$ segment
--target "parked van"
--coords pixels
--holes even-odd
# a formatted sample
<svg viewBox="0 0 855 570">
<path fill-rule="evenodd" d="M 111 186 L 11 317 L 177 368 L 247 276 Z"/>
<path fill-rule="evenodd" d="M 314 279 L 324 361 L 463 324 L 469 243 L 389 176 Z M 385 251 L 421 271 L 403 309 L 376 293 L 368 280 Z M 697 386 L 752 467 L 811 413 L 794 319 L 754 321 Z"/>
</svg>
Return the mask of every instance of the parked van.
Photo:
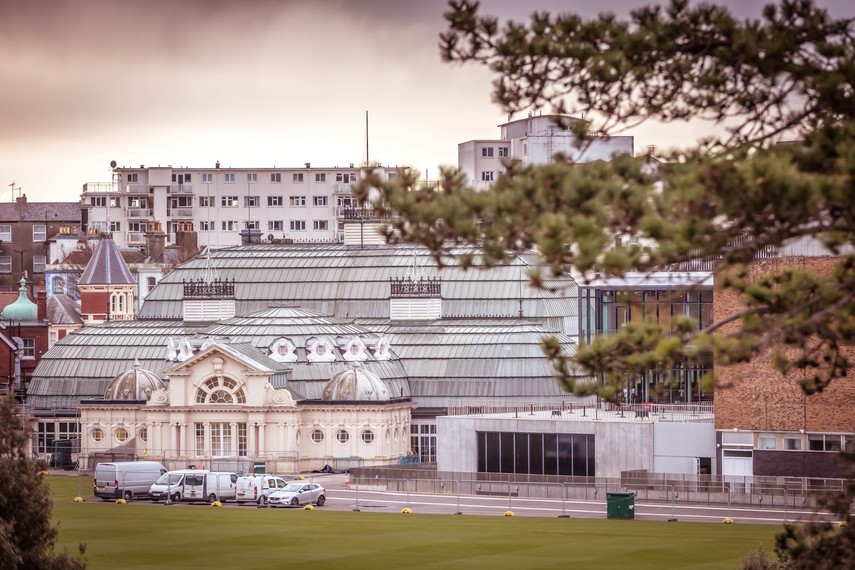
<svg viewBox="0 0 855 570">
<path fill-rule="evenodd" d="M 123 498 L 128 500 L 138 497 L 147 497 L 151 485 L 163 474 L 167 472 L 166 468 L 160 463 L 155 461 L 138 461 L 130 462 L 98 463 L 95 468 L 94 485 L 94 495 L 104 500 Z"/>
<path fill-rule="evenodd" d="M 260 505 L 266 504 L 268 496 L 275 491 L 283 489 L 287 484 L 285 480 L 277 476 L 264 474 L 266 475 L 250 475 L 238 477 L 236 489 L 236 502 L 254 502 Z"/>
<path fill-rule="evenodd" d="M 156 501 L 169 497 L 173 502 L 188 501 L 205 501 L 209 502 L 234 500 L 237 478 L 235 473 L 213 472 L 206 470 L 179 470 L 166 473 L 151 485 L 148 493 L 150 497 Z"/>
</svg>

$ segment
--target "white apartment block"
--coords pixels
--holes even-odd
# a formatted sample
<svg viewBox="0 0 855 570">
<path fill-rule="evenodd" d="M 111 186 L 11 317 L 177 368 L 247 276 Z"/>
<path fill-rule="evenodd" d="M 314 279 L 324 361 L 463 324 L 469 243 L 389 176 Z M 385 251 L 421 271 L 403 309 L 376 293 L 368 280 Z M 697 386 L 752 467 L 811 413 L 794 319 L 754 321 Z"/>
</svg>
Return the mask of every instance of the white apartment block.
<svg viewBox="0 0 855 570">
<path fill-rule="evenodd" d="M 466 176 L 467 181 L 476 189 L 486 189 L 506 170 L 504 162 L 516 159 L 524 164 L 539 165 L 551 163 L 557 154 L 561 153 L 574 163 L 584 163 L 599 160 L 607 161 L 617 154 L 633 154 L 633 136 L 592 137 L 583 147 L 575 147 L 576 137 L 566 126 L 561 125 L 557 115 L 544 115 L 515 120 L 499 125 L 500 139 L 472 140 L 458 144 L 458 167 Z M 579 120 L 569 117 L 561 117 L 566 120 L 575 121 Z"/>
<path fill-rule="evenodd" d="M 167 245 L 175 243 L 176 232 L 191 227 L 196 232 L 199 246 L 226 247 L 241 244 L 241 230 L 258 230 L 262 240 L 290 239 L 296 242 L 343 241 L 344 208 L 357 206 L 350 189 L 365 172 L 359 167 L 312 168 L 308 163 L 302 168 L 221 168 L 218 162 L 213 168 L 165 167 L 114 167 L 114 183 L 85 183 L 82 191 L 83 221 L 90 231 L 110 231 L 118 247 L 146 247 L 145 234 L 158 222 L 167 235 Z M 397 175 L 398 168 L 378 167 L 383 177 L 390 179 Z"/>
</svg>

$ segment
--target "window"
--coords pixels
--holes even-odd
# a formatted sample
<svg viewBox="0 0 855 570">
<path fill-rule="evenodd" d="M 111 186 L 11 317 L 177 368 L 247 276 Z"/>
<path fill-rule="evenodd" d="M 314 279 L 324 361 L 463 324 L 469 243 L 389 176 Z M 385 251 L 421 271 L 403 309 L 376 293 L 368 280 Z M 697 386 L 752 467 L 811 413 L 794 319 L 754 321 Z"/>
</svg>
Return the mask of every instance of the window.
<svg viewBox="0 0 855 570">
<path fill-rule="evenodd" d="M 205 381 L 196 393 L 196 404 L 206 403 L 215 404 L 241 404 L 245 403 L 245 394 L 242 388 L 238 388 L 236 380 L 226 377 L 217 377 Z"/>
<path fill-rule="evenodd" d="M 212 207 L 214 203 L 214 199 L 212 197 L 208 196 L 200 196 L 199 199 L 199 206 L 202 207 Z"/>
<path fill-rule="evenodd" d="M 257 173 L 247 173 L 247 182 L 250 183 L 256 183 L 257 181 Z"/>
<path fill-rule="evenodd" d="M 477 471 L 489 473 L 508 473 L 546 475 L 591 476 L 595 473 L 595 443 L 593 434 L 486 432 L 477 432 Z"/>
<path fill-rule="evenodd" d="M 146 278 L 147 287 L 150 292 L 152 290 L 157 283 L 157 279 L 152 276 L 150 276 Z"/>
<path fill-rule="evenodd" d="M 793 450 L 797 451 L 801 450 L 802 442 L 800 437 L 791 437 L 785 436 L 783 440 L 785 450 Z"/>
<path fill-rule="evenodd" d="M 244 207 L 258 207 L 260 202 L 259 196 L 245 196 L 244 199 Z"/>
<path fill-rule="evenodd" d="M 199 223 L 199 227 L 200 231 L 213 231 L 214 227 L 213 222 L 209 221 L 200 221 Z"/>
<path fill-rule="evenodd" d="M 289 205 L 298 207 L 306 205 L 306 196 L 289 196 Z"/>
<path fill-rule="evenodd" d="M 273 183 L 281 183 L 281 173 L 271 173 L 270 176 L 270 181 Z"/>
<path fill-rule="evenodd" d="M 761 434 L 758 438 L 758 449 L 763 450 L 776 450 L 776 439 L 774 435 L 765 434 Z"/>
<path fill-rule="evenodd" d="M 171 198 L 170 203 L 170 208 L 174 209 L 181 208 L 192 208 L 193 204 L 193 196 L 177 196 Z"/>
<path fill-rule="evenodd" d="M 238 221 L 228 220 L 226 221 L 222 221 L 222 231 L 238 231 Z"/>
<path fill-rule="evenodd" d="M 302 220 L 291 220 L 290 223 L 290 229 L 293 231 L 305 231 L 306 227 L 306 222 Z"/>
<path fill-rule="evenodd" d="M 90 202 L 91 206 L 96 207 L 106 207 L 106 197 L 102 196 L 90 197 Z"/>
<path fill-rule="evenodd" d="M 315 176 L 315 182 L 324 182 L 326 181 L 326 177 L 325 173 L 316 173 Z"/>
<path fill-rule="evenodd" d="M 129 222 L 129 231 L 139 233 L 143 233 L 147 231 L 147 224 L 144 222 Z"/>
<path fill-rule="evenodd" d="M 232 437 L 231 424 L 224 422 L 213 422 L 210 424 L 211 436 L 211 454 L 215 456 L 225 456 L 232 455 Z"/>
<path fill-rule="evenodd" d="M 121 231 L 121 222 L 117 221 L 111 221 L 110 224 L 110 232 L 114 232 L 117 233 Z"/>
<path fill-rule="evenodd" d="M 10 242 L 12 239 L 11 225 L 0 225 L 0 241 L 6 242 Z"/>
<path fill-rule="evenodd" d="M 43 273 L 45 269 L 46 261 L 46 256 L 40 255 L 33 255 L 33 269 L 34 273 Z"/>
<path fill-rule="evenodd" d="M 283 204 L 283 196 L 267 196 L 267 207 L 281 207 Z"/>
<path fill-rule="evenodd" d="M 79 439 L 79 424 L 75 421 L 71 422 L 61 421 L 39 421 L 37 429 L 37 434 L 36 451 L 39 453 L 53 453 L 58 451 L 60 442 Z"/>
<path fill-rule="evenodd" d="M 350 207 L 354 206 L 355 202 L 354 198 L 351 196 L 337 196 L 336 202 L 338 207 Z"/>
<path fill-rule="evenodd" d="M 295 183 L 300 183 L 304 182 L 303 173 L 293 173 L 292 176 L 292 181 Z"/>
<path fill-rule="evenodd" d="M 235 181 L 235 174 L 233 173 L 225 173 L 225 179 L 224 179 L 226 183 L 234 183 Z"/>
<path fill-rule="evenodd" d="M 256 220 L 257 221 L 249 221 L 245 222 L 245 228 L 251 230 L 256 230 L 260 229 L 260 222 Z"/>
<path fill-rule="evenodd" d="M 90 432 L 90 436 L 93 442 L 98 443 L 102 442 L 104 438 L 104 433 L 102 428 L 98 427 L 94 427 Z"/>
<path fill-rule="evenodd" d="M 387 179 L 390 181 L 396 180 L 398 175 L 398 173 L 396 172 L 389 172 L 387 175 Z"/>
<path fill-rule="evenodd" d="M 494 154 L 494 147 L 482 147 L 481 150 L 481 157 L 484 158 L 493 158 Z"/>
<path fill-rule="evenodd" d="M 194 422 L 195 442 L 196 456 L 206 455 L 205 450 L 205 436 L 204 423 L 198 422 Z"/>
<path fill-rule="evenodd" d="M 353 173 L 336 173 L 336 182 L 343 183 L 356 182 L 356 175 Z"/>
<path fill-rule="evenodd" d="M 313 221 L 313 229 L 317 231 L 326 231 L 328 228 L 328 221 L 326 220 L 317 220 Z"/>
<path fill-rule="evenodd" d="M 141 197 L 128 197 L 128 206 L 131 208 L 148 208 L 148 202 L 147 198 Z"/>
<path fill-rule="evenodd" d="M 362 432 L 361 436 L 363 443 L 367 444 L 371 444 L 374 441 L 375 437 L 373 431 L 367 429 Z"/>
<path fill-rule="evenodd" d="M 841 451 L 841 444 L 842 436 L 829 434 L 808 434 L 808 449 L 811 451 L 822 451 L 837 452 Z"/>
<path fill-rule="evenodd" d="M 35 357 L 35 338 L 22 338 L 21 350 L 20 354 L 21 358 L 27 358 L 31 359 Z"/>
<path fill-rule="evenodd" d="M 209 184 L 213 182 L 213 177 L 212 173 L 203 173 L 202 176 L 202 183 Z"/>
<path fill-rule="evenodd" d="M 494 179 L 494 172 L 492 171 L 482 171 L 481 174 L 481 180 L 485 182 L 492 182 Z"/>
<path fill-rule="evenodd" d="M 11 256 L 0 256 L 0 273 L 12 273 L 12 260 Z"/>
<path fill-rule="evenodd" d="M 527 143 L 524 143 L 523 146 L 523 155 L 527 155 Z"/>
<path fill-rule="evenodd" d="M 245 457 L 247 454 L 248 445 L 247 444 L 247 423 L 237 423 L 237 432 L 238 454 L 239 457 Z M 236 477 L 234 474 L 232 482 L 235 483 L 236 481 Z"/>
<path fill-rule="evenodd" d="M 316 429 L 312 431 L 311 435 L 311 439 L 314 443 L 318 444 L 324 441 L 324 434 L 322 430 L 318 429 Z"/>
<path fill-rule="evenodd" d="M 507 147 L 498 147 L 498 156 L 501 158 L 507 158 L 509 155 L 509 148 Z"/>
<path fill-rule="evenodd" d="M 349 440 L 349 434 L 346 430 L 342 429 L 341 429 L 336 432 L 336 438 L 339 443 L 344 444 L 348 442 Z"/>
<path fill-rule="evenodd" d="M 237 207 L 239 203 L 237 196 L 221 196 L 221 205 L 224 207 Z"/>
<path fill-rule="evenodd" d="M 284 227 L 283 221 L 279 220 L 275 220 L 277 221 L 268 221 L 268 231 L 283 231 L 283 227 Z"/>
<path fill-rule="evenodd" d="M 121 197 L 117 196 L 109 198 L 110 207 L 113 208 L 117 208 L 121 207 Z"/>
<path fill-rule="evenodd" d="M 129 173 L 125 176 L 127 176 L 127 182 L 130 183 L 137 183 L 138 181 L 138 173 Z"/>
<path fill-rule="evenodd" d="M 328 197 L 326 196 L 314 196 L 313 199 L 313 205 L 316 206 L 327 206 L 328 204 Z"/>
<path fill-rule="evenodd" d="M 115 432 L 115 438 L 118 443 L 125 443 L 129 439 L 129 435 L 128 430 L 124 427 L 118 427 Z"/>
</svg>

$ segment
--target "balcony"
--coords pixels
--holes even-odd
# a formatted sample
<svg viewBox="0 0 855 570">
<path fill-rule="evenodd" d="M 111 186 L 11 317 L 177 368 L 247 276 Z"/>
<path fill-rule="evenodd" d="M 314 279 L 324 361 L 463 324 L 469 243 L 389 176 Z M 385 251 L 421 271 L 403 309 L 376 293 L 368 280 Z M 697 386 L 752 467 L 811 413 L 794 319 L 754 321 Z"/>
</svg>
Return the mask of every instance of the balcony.
<svg viewBox="0 0 855 570">
<path fill-rule="evenodd" d="M 124 194 L 141 195 L 149 195 L 149 189 L 147 185 L 136 183 L 131 184 L 126 184 L 123 189 Z"/>
<path fill-rule="evenodd" d="M 127 218 L 132 219 L 147 219 L 152 217 L 152 211 L 148 209 L 144 208 L 127 208 L 126 212 Z"/>
<path fill-rule="evenodd" d="M 193 183 L 183 183 L 181 184 L 173 184 L 167 187 L 167 193 L 171 195 L 183 195 L 181 194 L 192 195 L 193 193 Z"/>
<path fill-rule="evenodd" d="M 185 208 L 170 208 L 167 212 L 167 216 L 174 218 L 193 218 L 193 207 L 187 207 Z"/>
<path fill-rule="evenodd" d="M 351 194 L 352 183 L 335 183 L 333 186 L 333 190 L 335 194 Z"/>
<path fill-rule="evenodd" d="M 127 241 L 128 245 L 145 245 L 145 232 L 127 232 Z"/>
<path fill-rule="evenodd" d="M 117 192 L 117 188 L 114 184 L 106 182 L 92 182 L 83 184 L 83 194 L 96 193 L 102 193 Z"/>
</svg>

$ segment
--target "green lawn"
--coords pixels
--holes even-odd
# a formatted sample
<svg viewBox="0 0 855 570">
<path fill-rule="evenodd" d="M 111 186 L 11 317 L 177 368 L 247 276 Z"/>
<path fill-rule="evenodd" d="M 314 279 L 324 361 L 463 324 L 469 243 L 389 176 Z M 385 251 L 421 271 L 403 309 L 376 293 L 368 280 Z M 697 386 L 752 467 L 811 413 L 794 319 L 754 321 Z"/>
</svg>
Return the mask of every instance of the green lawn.
<svg viewBox="0 0 855 570">
<path fill-rule="evenodd" d="M 377 569 L 392 568 L 457 568 L 620 569 L 737 569 L 740 560 L 762 542 L 769 548 L 778 527 L 766 525 L 737 525 L 515 517 L 502 517 L 336 512 L 320 508 L 313 511 L 242 508 L 217 509 L 202 505 L 170 508 L 159 505 L 121 505 L 93 500 L 79 505 L 70 500 L 82 490 L 84 497 L 91 497 L 91 479 L 55 476 L 49 478 L 55 494 L 54 517 L 61 522 L 60 546 L 75 552 L 78 543 L 86 543 L 89 568 L 231 568 L 237 570 L 249 568 Z"/>
</svg>

